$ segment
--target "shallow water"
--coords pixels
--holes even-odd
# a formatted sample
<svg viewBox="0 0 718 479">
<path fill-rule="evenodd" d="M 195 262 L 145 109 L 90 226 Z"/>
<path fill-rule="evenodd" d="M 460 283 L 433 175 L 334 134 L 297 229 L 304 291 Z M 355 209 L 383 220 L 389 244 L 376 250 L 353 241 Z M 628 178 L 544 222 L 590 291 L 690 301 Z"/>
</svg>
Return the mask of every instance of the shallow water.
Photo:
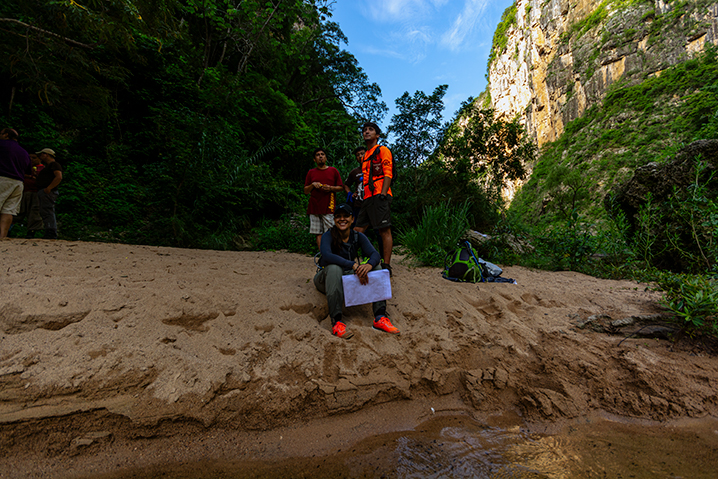
<svg viewBox="0 0 718 479">
<path fill-rule="evenodd" d="M 465 416 L 442 416 L 429 420 L 413 430 L 386 434 L 365 439 L 348 450 L 326 457 L 290 459 L 272 463 L 262 462 L 200 463 L 157 467 L 102 477 L 123 478 L 161 477 L 182 479 L 271 478 L 399 477 L 404 478 L 626 478 L 718 478 L 718 421 L 710 419 L 665 425 L 644 425 L 606 420 L 582 420 L 555 434 L 537 434 L 518 427 L 509 428 L 487 427 Z"/>
</svg>

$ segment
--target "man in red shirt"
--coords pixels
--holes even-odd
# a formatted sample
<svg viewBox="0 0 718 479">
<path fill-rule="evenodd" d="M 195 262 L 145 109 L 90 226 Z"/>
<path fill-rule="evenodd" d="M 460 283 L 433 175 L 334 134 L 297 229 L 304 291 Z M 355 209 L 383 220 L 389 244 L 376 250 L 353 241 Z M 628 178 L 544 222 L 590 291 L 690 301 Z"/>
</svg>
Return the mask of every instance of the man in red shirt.
<svg viewBox="0 0 718 479">
<path fill-rule="evenodd" d="M 381 134 L 380 128 L 374 122 L 367 122 L 362 128 L 362 134 L 367 150 L 364 156 L 362 167 L 363 173 L 364 199 L 361 210 L 357 219 L 355 230 L 363 233 L 370 227 L 378 231 L 382 241 L 382 268 L 387 269 L 392 273 L 390 264 L 393 245 L 393 240 L 390 227 L 390 205 L 392 200 L 391 183 L 393 176 L 393 161 L 391 152 L 388 148 L 378 145 L 378 140 Z"/>
<path fill-rule="evenodd" d="M 304 193 L 310 195 L 308 210 L 310 221 L 310 234 L 316 235 L 317 248 L 320 248 L 322 234 L 334 225 L 333 212 L 336 205 L 335 198 L 335 192 L 343 191 L 343 185 L 339 171 L 335 168 L 327 165 L 327 154 L 322 148 L 317 148 L 314 152 L 314 161 L 317 166 L 309 171 L 305 180 Z"/>
</svg>

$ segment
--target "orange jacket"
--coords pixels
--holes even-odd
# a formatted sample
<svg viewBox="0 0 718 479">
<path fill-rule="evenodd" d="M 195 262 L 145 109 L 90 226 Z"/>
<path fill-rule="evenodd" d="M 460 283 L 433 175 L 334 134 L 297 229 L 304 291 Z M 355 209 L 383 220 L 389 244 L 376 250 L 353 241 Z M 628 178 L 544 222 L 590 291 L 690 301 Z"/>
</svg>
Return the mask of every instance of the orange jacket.
<svg viewBox="0 0 718 479">
<path fill-rule="evenodd" d="M 377 145 L 365 153 L 362 164 L 364 192 L 364 201 L 370 197 L 381 193 L 385 176 L 393 179 L 393 161 L 391 151 L 385 146 Z M 375 159 L 369 160 L 377 147 L 380 149 Z M 370 174 L 371 169 L 373 184 L 373 192 L 369 182 Z M 386 194 L 392 195 L 391 184 Z"/>
</svg>

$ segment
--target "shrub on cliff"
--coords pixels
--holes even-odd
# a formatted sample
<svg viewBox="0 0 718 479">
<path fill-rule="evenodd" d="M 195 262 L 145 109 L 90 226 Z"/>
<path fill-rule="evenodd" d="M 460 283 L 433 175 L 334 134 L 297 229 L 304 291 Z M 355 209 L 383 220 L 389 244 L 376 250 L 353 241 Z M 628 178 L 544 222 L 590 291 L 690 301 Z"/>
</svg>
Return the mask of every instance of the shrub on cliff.
<svg viewBox="0 0 718 479">
<path fill-rule="evenodd" d="M 685 143 L 698 139 L 715 137 L 718 127 L 718 65 L 715 47 L 708 47 L 704 54 L 669 69 L 634 86 L 617 85 L 612 88 L 601 105 L 590 107 L 582 117 L 567 124 L 563 133 L 556 141 L 544 145 L 529 180 L 517 194 L 510 208 L 531 224 L 547 225 L 565 220 L 565 212 L 575 208 L 594 222 L 607 221 L 607 215 L 602 206 L 602 198 L 613 185 L 628 179 L 636 168 L 671 156 Z"/>
</svg>

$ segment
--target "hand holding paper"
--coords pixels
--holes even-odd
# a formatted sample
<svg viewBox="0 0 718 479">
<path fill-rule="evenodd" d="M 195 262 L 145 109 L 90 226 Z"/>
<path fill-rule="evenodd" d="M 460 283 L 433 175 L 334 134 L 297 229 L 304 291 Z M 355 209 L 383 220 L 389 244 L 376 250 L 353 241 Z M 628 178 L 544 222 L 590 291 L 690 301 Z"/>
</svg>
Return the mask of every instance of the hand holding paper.
<svg viewBox="0 0 718 479">
<path fill-rule="evenodd" d="M 358 275 L 346 275 L 342 276 L 342 280 L 344 292 L 345 304 L 347 307 L 390 299 L 392 297 L 389 270 L 378 270 L 367 272 L 367 284 L 361 284 L 360 279 Z"/>
<path fill-rule="evenodd" d="M 361 285 L 366 285 L 368 282 L 368 273 L 372 270 L 372 266 L 369 264 L 360 264 L 355 271 L 355 273 L 359 280 Z"/>
</svg>

